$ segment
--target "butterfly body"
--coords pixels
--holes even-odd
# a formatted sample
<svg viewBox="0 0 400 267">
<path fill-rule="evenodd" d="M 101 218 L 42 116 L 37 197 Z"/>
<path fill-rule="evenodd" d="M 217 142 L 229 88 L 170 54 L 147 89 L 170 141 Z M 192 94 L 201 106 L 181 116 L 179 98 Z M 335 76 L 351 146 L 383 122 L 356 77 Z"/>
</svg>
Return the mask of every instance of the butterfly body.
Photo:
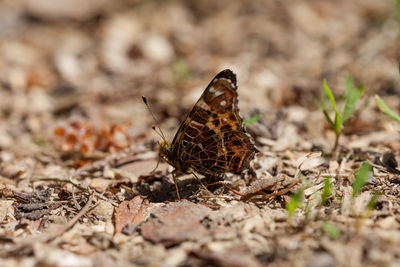
<svg viewBox="0 0 400 267">
<path fill-rule="evenodd" d="M 203 175 L 218 176 L 227 172 L 240 173 L 244 170 L 250 168 L 250 162 L 254 157 L 256 150 L 252 137 L 247 133 L 243 124 L 243 120 L 239 114 L 236 76 L 231 70 L 227 69 L 217 74 L 207 87 L 188 115 L 179 128 L 171 144 L 165 140 L 159 145 L 159 156 L 165 160 L 175 168 L 175 173 L 191 173 L 195 172 Z"/>
</svg>

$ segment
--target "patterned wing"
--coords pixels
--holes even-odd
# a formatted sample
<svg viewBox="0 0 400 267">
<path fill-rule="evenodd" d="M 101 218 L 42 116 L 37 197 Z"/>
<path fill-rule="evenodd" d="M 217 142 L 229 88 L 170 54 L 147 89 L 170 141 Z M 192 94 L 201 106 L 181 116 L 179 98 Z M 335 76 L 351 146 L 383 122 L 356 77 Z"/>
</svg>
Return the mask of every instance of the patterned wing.
<svg viewBox="0 0 400 267">
<path fill-rule="evenodd" d="M 245 169 L 249 168 L 249 163 L 256 153 L 256 149 L 251 136 L 247 134 L 243 124 L 243 120 L 239 114 L 236 76 L 231 70 L 227 69 L 220 72 L 209 84 L 192 110 L 181 125 L 171 145 L 172 149 L 170 155 L 170 160 L 184 172 L 188 172 L 192 169 L 201 174 L 219 174 L 227 172 L 239 173 Z"/>
</svg>

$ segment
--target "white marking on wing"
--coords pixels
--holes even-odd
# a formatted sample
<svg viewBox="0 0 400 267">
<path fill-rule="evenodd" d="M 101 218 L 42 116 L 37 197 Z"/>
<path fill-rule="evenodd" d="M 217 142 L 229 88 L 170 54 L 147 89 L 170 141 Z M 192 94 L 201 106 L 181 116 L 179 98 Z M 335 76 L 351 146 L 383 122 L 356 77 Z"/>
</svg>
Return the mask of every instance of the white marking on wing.
<svg viewBox="0 0 400 267">
<path fill-rule="evenodd" d="M 202 109 L 207 110 L 208 110 L 208 106 L 205 102 L 201 102 L 201 104 L 199 105 Z"/>
<path fill-rule="evenodd" d="M 191 124 L 193 124 L 201 126 L 204 125 L 196 121 L 192 120 L 190 123 Z"/>
<path fill-rule="evenodd" d="M 217 90 L 214 94 L 215 97 L 214 98 L 219 96 L 223 94 L 224 92 L 218 90 L 218 92 Z"/>
<path fill-rule="evenodd" d="M 229 79 L 225 78 L 219 78 L 220 80 L 224 80 L 229 82 L 232 88 L 233 87 L 235 90 L 236 88 L 236 87 L 233 82 Z"/>
</svg>

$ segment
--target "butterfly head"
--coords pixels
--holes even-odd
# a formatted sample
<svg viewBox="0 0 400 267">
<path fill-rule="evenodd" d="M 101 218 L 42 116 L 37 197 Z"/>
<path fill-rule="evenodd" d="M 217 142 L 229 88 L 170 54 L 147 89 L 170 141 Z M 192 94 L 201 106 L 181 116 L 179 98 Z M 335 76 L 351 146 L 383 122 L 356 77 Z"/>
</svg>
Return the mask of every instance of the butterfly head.
<svg viewBox="0 0 400 267">
<path fill-rule="evenodd" d="M 164 139 L 160 144 L 159 142 L 159 157 L 167 161 L 168 161 L 168 157 L 170 152 L 171 146 L 168 141 Z"/>
</svg>

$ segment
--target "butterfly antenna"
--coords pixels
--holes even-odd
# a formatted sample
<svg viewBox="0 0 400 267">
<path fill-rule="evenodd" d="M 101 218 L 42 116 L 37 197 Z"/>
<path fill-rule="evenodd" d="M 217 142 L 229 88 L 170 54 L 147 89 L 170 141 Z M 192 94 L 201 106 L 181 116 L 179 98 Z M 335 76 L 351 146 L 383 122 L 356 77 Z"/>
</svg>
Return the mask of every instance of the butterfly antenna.
<svg viewBox="0 0 400 267">
<path fill-rule="evenodd" d="M 152 129 L 164 140 L 166 140 L 165 136 L 163 132 L 158 123 L 158 121 L 151 109 L 147 101 L 147 98 L 144 96 L 142 96 L 142 99 L 147 108 L 149 112 L 153 118 L 155 123 L 156 124 L 152 126 Z"/>
</svg>

